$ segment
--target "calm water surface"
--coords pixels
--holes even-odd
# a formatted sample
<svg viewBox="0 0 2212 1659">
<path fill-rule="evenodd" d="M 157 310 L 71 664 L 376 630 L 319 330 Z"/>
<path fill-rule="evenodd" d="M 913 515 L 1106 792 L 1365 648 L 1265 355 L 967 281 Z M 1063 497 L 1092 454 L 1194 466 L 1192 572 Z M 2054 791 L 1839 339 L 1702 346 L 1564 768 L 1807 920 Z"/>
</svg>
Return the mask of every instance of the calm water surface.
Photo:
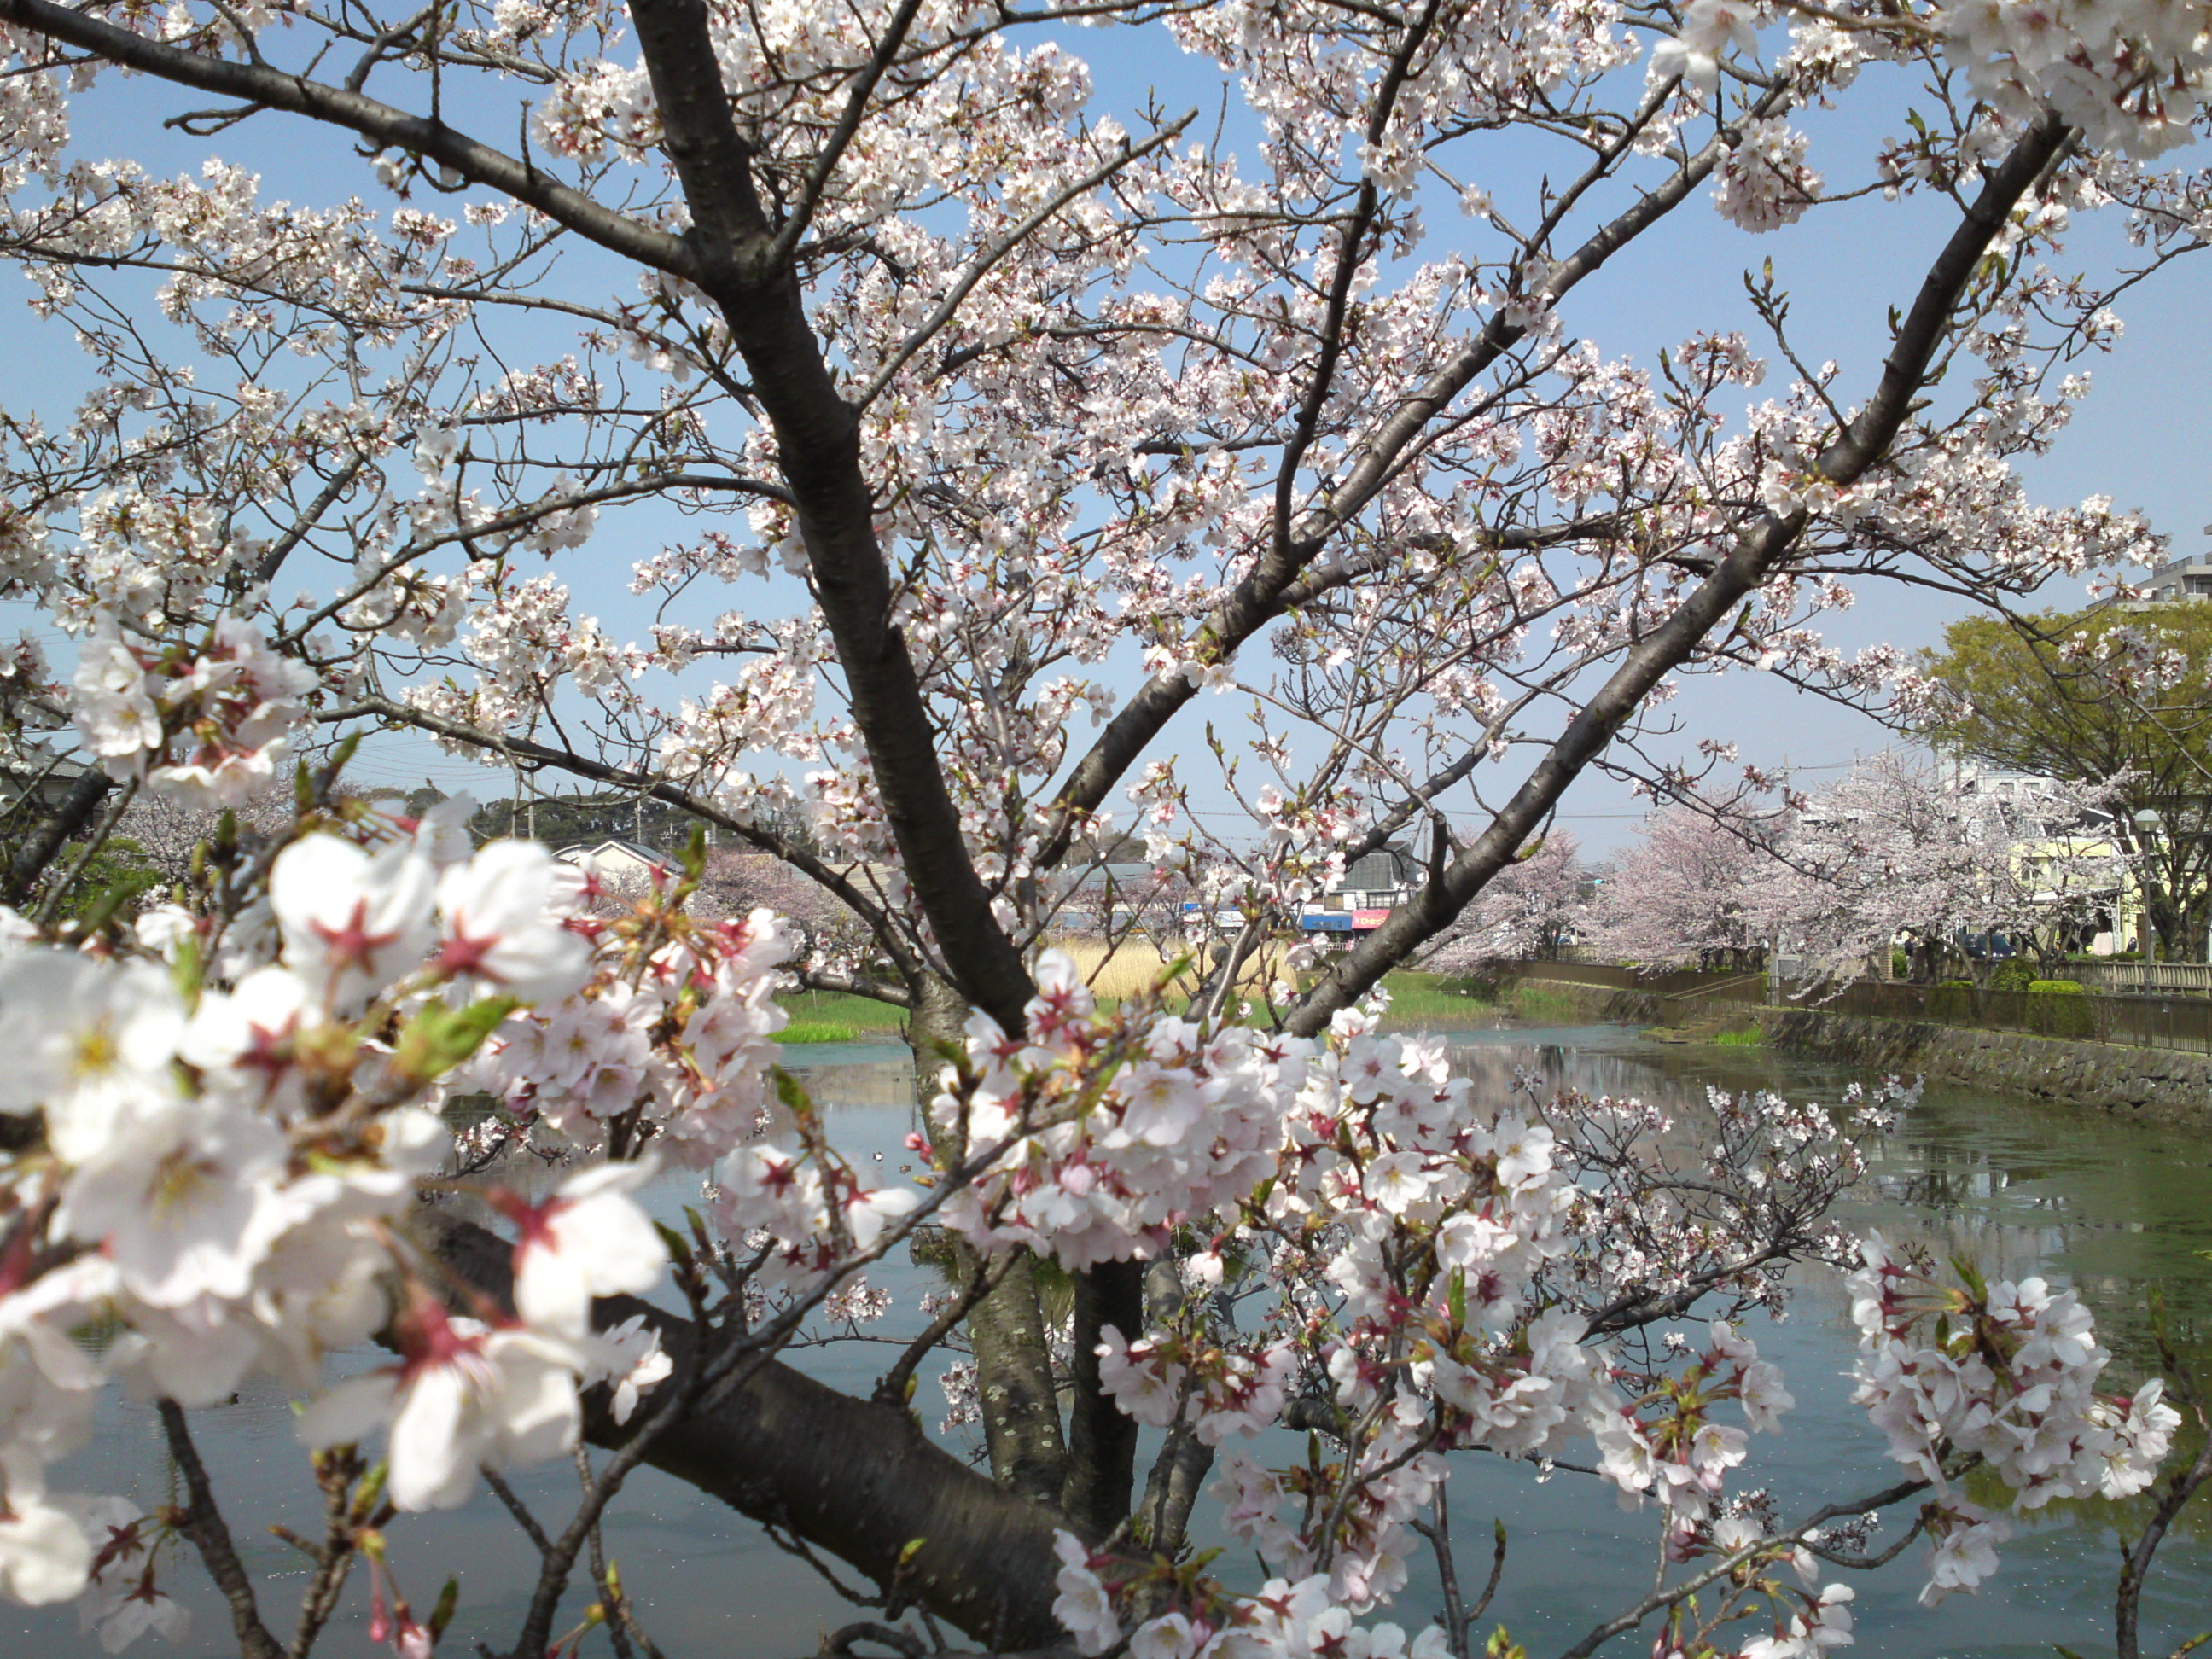
<svg viewBox="0 0 2212 1659">
<path fill-rule="evenodd" d="M 1841 1218 L 1972 1255 L 1993 1273 L 2040 1273 L 2079 1286 L 2117 1357 L 2109 1376 L 2117 1386 L 2148 1375 L 2147 1295 L 2162 1285 L 2177 1331 L 2202 1354 L 2212 1346 L 2212 1137 L 1949 1089 L 1930 1091 Z M 859 1612 L 749 1522 L 648 1468 L 611 1506 L 608 1546 L 669 1659 L 795 1659 Z M 1622 1513 L 1594 1482 L 1564 1472 L 1539 1485 L 1529 1470 L 1468 1455 L 1450 1487 L 1470 1576 L 1486 1571 L 1491 1518 L 1503 1519 L 1511 1536 L 1504 1584 L 1492 1613 L 1540 1659 L 1650 1589 L 1655 1565 L 1653 1516 Z M 2109 1652 L 2116 1510 L 2058 1505 L 2007 1551 L 2000 1575 L 1979 1596 L 1918 1608 L 1920 1547 L 1879 1573 L 1856 1577 L 1859 1649 L 1889 1659 L 2051 1655 L 2053 1644 Z M 1799 1403 L 1783 1435 L 1753 1439 L 1754 1462 L 1787 1516 L 1897 1479 L 1880 1437 L 1847 1403 L 1853 1338 L 1834 1278 L 1806 1274 L 1789 1320 L 1750 1332 L 1784 1368 Z M 1714 1084 L 1832 1098 L 1847 1076 L 1733 1049 L 1662 1048 L 1617 1027 L 1478 1031 L 1455 1036 L 1459 1065 L 1503 1088 L 1522 1067 L 1565 1087 L 1680 1101 Z M 199 1416 L 201 1445 L 274 1627 L 289 1634 L 290 1602 L 306 1578 L 291 1552 L 263 1529 L 278 1521 L 312 1535 L 318 1518 L 283 1393 L 262 1384 L 233 1405 Z M 526 1593 L 533 1558 L 513 1522 L 485 1495 L 465 1511 L 403 1519 L 390 1534 L 393 1560 L 417 1609 L 427 1607 L 448 1571 L 461 1576 L 464 1600 L 447 1650 L 512 1638 Z M 902 1048 L 846 1045 L 787 1050 L 787 1059 L 836 1115 L 839 1142 L 858 1158 L 904 1163 L 909 1086 Z M 149 1504 L 165 1500 L 172 1480 L 150 1409 L 111 1397 L 94 1444 L 55 1474 L 56 1488 L 126 1492 Z M 2162 1654 L 2212 1622 L 2212 1512 L 2203 1502 L 2167 1547 L 2145 1618 L 2144 1650 Z M 174 1578 L 197 1622 L 185 1644 L 145 1641 L 138 1653 L 235 1654 L 225 1613 L 194 1564 Z M 827 1381 L 862 1392 L 897 1352 L 889 1344 L 844 1343 L 793 1356 Z M 0 1614 L 27 1638 L 0 1652 L 98 1652 L 62 1609 Z M 557 1522 L 575 1500 L 573 1473 L 548 1468 L 516 1482 L 544 1519 Z M 365 1656 L 365 1581 L 356 1577 L 353 1600 L 317 1651 Z M 876 1277 L 908 1310 L 935 1275 L 901 1262 Z M 1418 1625 L 1435 1605 L 1432 1579 L 1419 1571 L 1392 1616 Z M 658 1196 L 670 1216 L 696 1191 L 691 1181 L 671 1180 Z M 926 1381 L 915 1405 L 933 1425 L 944 1403 Z M 1261 1450 L 1295 1462 L 1303 1443 L 1285 1434 Z M 1629 1636 L 1606 1651 L 1641 1656 L 1649 1648 Z"/>
</svg>

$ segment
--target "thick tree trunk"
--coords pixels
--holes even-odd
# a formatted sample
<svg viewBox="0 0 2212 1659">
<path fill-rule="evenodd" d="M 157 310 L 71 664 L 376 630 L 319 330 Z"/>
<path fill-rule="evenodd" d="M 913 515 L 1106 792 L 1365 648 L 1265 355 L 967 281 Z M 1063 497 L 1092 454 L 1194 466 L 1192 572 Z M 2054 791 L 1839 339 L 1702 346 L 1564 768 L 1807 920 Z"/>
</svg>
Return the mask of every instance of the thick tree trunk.
<svg viewBox="0 0 2212 1659">
<path fill-rule="evenodd" d="M 1009 1489 L 1047 1507 L 1058 1504 L 1066 1476 L 1067 1457 L 1035 1265 L 1025 1253 L 969 1314 L 967 1328 L 977 1369 L 978 1399 L 994 1478 Z M 906 1032 L 915 1057 L 916 1096 L 925 1104 L 934 1091 L 943 1044 L 961 1042 L 969 1006 L 954 988 L 933 975 L 921 977 Z M 955 1241 L 951 1251 L 958 1285 L 969 1283 L 981 1263 L 973 1249 Z"/>
</svg>

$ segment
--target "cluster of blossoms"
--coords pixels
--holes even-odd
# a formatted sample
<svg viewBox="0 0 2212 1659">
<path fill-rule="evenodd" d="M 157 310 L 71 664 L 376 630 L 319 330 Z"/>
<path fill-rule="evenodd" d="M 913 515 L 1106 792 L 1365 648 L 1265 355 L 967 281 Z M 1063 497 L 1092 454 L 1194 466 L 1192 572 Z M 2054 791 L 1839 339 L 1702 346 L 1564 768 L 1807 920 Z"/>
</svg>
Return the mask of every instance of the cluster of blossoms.
<svg viewBox="0 0 2212 1659">
<path fill-rule="evenodd" d="M 1681 1554 L 1759 1542 L 1720 1505 L 1725 1474 L 1745 1460 L 1745 1431 L 1714 1415 L 1733 1403 L 1750 1430 L 1771 1430 L 1792 1402 L 1778 1370 L 1729 1323 L 1712 1325 L 1709 1347 L 1667 1376 L 1637 1375 L 1560 1287 L 1577 1282 L 1576 1259 L 1626 1251 L 1601 1190 L 1638 1185 L 1643 1209 L 1663 1209 L 1649 1168 L 1610 1164 L 1586 1133 L 1563 1140 L 1534 1112 L 1510 1108 L 1488 1121 L 1435 1044 L 1378 1034 L 1373 1012 L 1340 1014 L 1323 1042 L 1282 1044 L 1271 1059 L 1280 1092 L 1271 1179 L 1232 1216 L 1193 1216 L 1190 1235 L 1215 1241 L 1182 1261 L 1183 1299 L 1154 1306 L 1157 1325 L 1138 1338 L 1109 1328 L 1099 1348 L 1102 1378 L 1130 1415 L 1215 1446 L 1255 1433 L 1291 1398 L 1310 1422 L 1330 1424 L 1340 1458 L 1272 1469 L 1233 1451 L 1220 1464 L 1225 1526 L 1279 1577 L 1257 1596 L 1241 1596 L 1064 1542 L 1058 1613 L 1089 1653 L 1129 1636 L 1133 1650 L 1172 1655 L 1356 1651 L 1393 1656 L 1408 1650 L 1403 1631 L 1349 1624 L 1403 1587 L 1423 1518 L 1457 1448 L 1541 1462 L 1586 1436 L 1599 1446 L 1602 1474 L 1631 1504 L 1655 1493 L 1668 1509 L 1671 1548 Z M 1791 1184 L 1784 1164 L 1811 1146 L 1832 1156 L 1834 1134 L 1813 1133 L 1817 1113 L 1763 1098 L 1729 1106 L 1778 1146 L 1774 1187 Z M 1263 1331 L 1238 1334 L 1215 1316 L 1220 1296 L 1265 1289 L 1276 1299 Z M 1579 1103 L 1581 1115 L 1649 1121 L 1631 1108 Z M 1103 1025 L 1079 1001 L 1062 1017 Z M 951 1121 L 950 1088 L 938 1121 Z"/>
<path fill-rule="evenodd" d="M 1397 1624 L 1354 1625 L 1351 1613 L 1332 1596 L 1326 1576 L 1316 1575 L 1295 1582 L 1273 1577 L 1251 1597 L 1177 1610 L 1139 1622 L 1127 1632 L 1127 1651 L 1143 1659 L 1304 1659 L 1306 1656 L 1341 1656 L 1341 1659 L 1444 1659 L 1453 1650 L 1442 1626 L 1430 1624 L 1411 1637 Z M 1054 1612 L 1085 1656 L 1104 1653 L 1125 1639 L 1118 1600 L 1132 1581 L 1124 1561 L 1090 1551 L 1074 1535 L 1061 1531 L 1055 1540 L 1060 1560 Z"/>
<path fill-rule="evenodd" d="M 2147 158 L 2189 142 L 2212 82 L 2212 52 L 2199 16 L 2185 8 L 2058 3 L 2028 6 L 1963 0 L 1914 16 L 1902 27 L 1897 14 L 1851 6 L 1844 17 L 1826 11 L 1794 17 L 1789 65 L 1815 88 L 1846 82 L 1865 57 L 1899 55 L 1917 40 L 1936 40 L 1989 107 L 2011 119 L 2031 122 L 2046 107 L 2056 109 L 2094 145 Z M 1756 58 L 1759 28 L 1787 9 L 1743 0 L 1690 0 L 1675 36 L 1655 46 L 1648 63 L 1654 81 L 1678 76 L 1694 92 L 1710 97 L 1718 86 L 1722 63 L 1733 54 Z"/>
<path fill-rule="evenodd" d="M 510 1113 L 543 1124 L 576 1148 L 624 1153 L 649 1144 L 665 1159 L 701 1170 L 755 1132 L 771 1097 L 767 1085 L 772 1036 L 787 1018 L 771 999 L 789 941 L 783 923 L 764 912 L 672 930 L 654 927 L 652 918 L 673 896 L 659 882 L 635 915 L 625 903 L 612 920 L 594 914 L 610 896 L 595 878 L 579 878 L 568 927 L 593 939 L 603 957 L 619 957 L 619 967 L 600 977 L 590 994 L 520 1011 L 495 1030 L 470 1070 L 469 1081 L 500 1099 Z"/>
<path fill-rule="evenodd" d="M 1450 1450 L 1474 1447 L 1542 1463 L 1583 1439 L 1626 1504 L 1658 1501 L 1669 1559 L 1729 1557 L 1777 1609 L 1774 1632 L 1741 1647 L 1748 1659 L 1807 1656 L 1851 1640 L 1850 1589 L 1818 1580 L 1817 1532 L 1777 1528 L 1758 1492 L 1729 1493 L 1753 1433 L 1775 1431 L 1795 1402 L 1782 1373 L 1730 1320 L 1711 1322 L 1701 1343 L 1669 1334 L 1663 1364 L 1632 1363 L 1617 1335 L 1635 1326 L 1614 1293 L 1628 1283 L 1656 1300 L 1697 1277 L 1715 1228 L 1679 1206 L 1664 1160 L 1647 1148 L 1673 1126 L 1634 1102 L 1572 1102 L 1560 1128 L 1510 1109 L 1488 1122 L 1431 1046 L 1376 1034 L 1371 1015 L 1343 1015 L 1324 1042 L 1285 1050 L 1283 1131 L 1273 1178 L 1237 1218 L 1192 1230 L 1214 1242 L 1183 1260 L 1184 1299 L 1152 1306 L 1156 1325 L 1139 1339 L 1109 1329 L 1099 1348 L 1103 1377 L 1133 1417 L 1218 1445 L 1254 1433 L 1286 1398 L 1342 1447 L 1340 1460 L 1273 1469 L 1232 1451 L 1220 1463 L 1224 1525 L 1278 1577 L 1255 1596 L 1063 1540 L 1058 1613 L 1088 1653 L 1128 1638 L 1132 1650 L 1177 1656 L 1408 1650 L 1402 1631 L 1349 1624 L 1399 1589 Z M 1918 1522 L 1938 1544 L 1924 1600 L 1975 1586 L 2003 1531 L 1948 1486 L 1944 1459 L 1970 1450 L 1998 1468 L 2030 1503 L 2063 1494 L 2139 1491 L 2166 1451 L 2176 1419 L 2154 1385 L 2116 1405 L 2087 1392 L 2104 1361 L 2078 1304 L 2036 1285 L 1948 1292 L 1908 1310 L 1878 1240 L 1857 1282 L 1860 1324 L 1873 1334 L 1860 1396 L 1936 1490 Z M 1825 1110 L 1764 1095 L 1713 1097 L 1716 1133 L 1680 1187 L 1742 1192 L 1738 1218 L 1781 1236 L 1863 1167 L 1852 1137 L 1893 1127 L 1905 1092 L 1850 1102 L 1847 1128 Z M 1223 1290 L 1275 1297 L 1267 1331 L 1240 1334 L 1217 1317 Z M 1937 1304 L 1980 1310 L 1941 1354 L 1905 1340 Z M 1796 1247 L 1842 1261 L 1856 1243 L 1816 1227 Z M 1800 1583 L 1777 1582 L 1769 1566 L 1795 1567 Z M 1772 1299 L 1746 1282 L 1743 1306 Z"/>
<path fill-rule="evenodd" d="M 155 649 L 133 642 L 112 628 L 98 631 L 79 647 L 71 707 L 86 748 L 114 779 L 147 782 L 158 796 L 201 810 L 240 807 L 282 776 L 292 729 L 302 715 L 316 676 L 295 659 L 270 648 L 252 624 L 228 612 L 216 619 L 205 641 Z"/>
<path fill-rule="evenodd" d="M 14 913 L 0 913 L 0 1036 L 15 1060 L 0 1087 L 0 1110 L 20 1119 L 0 1194 L 0 1591 L 33 1604 L 88 1594 L 87 1616 L 112 1644 L 182 1618 L 155 1583 L 153 1560 L 171 1525 L 48 1489 L 47 1469 L 83 1441 L 97 1389 L 118 1380 L 186 1408 L 222 1401 L 257 1373 L 307 1394 L 299 1432 L 313 1447 L 347 1446 L 386 1431 L 387 1501 L 401 1510 L 457 1506 L 477 1488 L 477 1473 L 547 1459 L 575 1444 L 583 1388 L 605 1382 L 618 1421 L 672 1369 L 641 1319 L 595 1333 L 592 1299 L 653 1288 L 668 1253 L 636 1198 L 664 1146 L 695 1164 L 710 1161 L 756 1133 L 780 930 L 770 917 L 699 928 L 659 899 L 617 921 L 592 915 L 576 874 L 536 844 L 505 841 L 468 850 L 465 797 L 418 823 L 357 813 L 324 817 L 269 853 L 258 893 L 229 917 L 161 907 L 139 921 L 140 954 L 46 944 Z M 449 1172 L 454 1142 L 438 1109 L 488 1074 L 513 1080 L 519 1051 L 574 1054 L 574 1074 L 546 1073 L 499 1107 L 520 1131 L 569 1132 L 585 1165 L 540 1197 Z M 409 1222 L 423 1189 L 459 1187 L 513 1224 L 511 1312 L 454 1278 Z M 382 1331 L 398 1360 L 325 1386 L 325 1358 Z M 640 1031 L 654 1053 L 617 1088 L 594 1082 L 637 1057 Z M 117 1334 L 94 1351 L 71 1335 L 96 1321 Z M 652 1021 L 628 1018 L 641 984 L 656 988 Z"/>
<path fill-rule="evenodd" d="M 1027 1243 L 1071 1267 L 1162 1252 L 1175 1229 L 1231 1212 L 1273 1172 L 1285 1097 L 1299 1087 L 1309 1044 L 1231 1026 L 1211 1032 L 1174 1016 L 1102 1015 L 1069 958 L 1050 952 L 1041 960 L 1025 1036 L 1012 1039 L 981 1013 L 969 1020 L 967 1067 L 949 1070 L 929 1111 L 936 1142 L 952 1158 L 990 1157 L 981 1176 L 943 1206 L 941 1219 L 978 1247 L 994 1251 Z"/>
<path fill-rule="evenodd" d="M 2007 1522 L 1959 1497 L 1951 1486 L 1964 1462 L 1984 1463 L 2013 1491 L 2012 1510 L 2027 1512 L 2061 1498 L 2130 1497 L 2149 1486 L 2180 1423 L 2179 1413 L 2162 1401 L 2163 1381 L 2153 1377 L 2130 1397 L 2108 1398 L 2094 1391 L 2112 1356 L 2096 1340 L 2092 1317 L 2070 1290 L 2054 1290 L 2040 1279 L 1987 1282 L 1968 1269 L 1957 1287 L 1942 1285 L 1912 1257 L 1872 1234 L 1863 1245 L 1863 1265 L 1849 1281 L 1861 1351 L 1855 1397 L 1888 1437 L 1891 1455 L 1935 1485 L 1938 1495 L 1928 1517 L 1936 1548 L 1925 1601 L 1976 1586 L 1996 1565 L 1994 1547 L 2008 1534 Z"/>
</svg>

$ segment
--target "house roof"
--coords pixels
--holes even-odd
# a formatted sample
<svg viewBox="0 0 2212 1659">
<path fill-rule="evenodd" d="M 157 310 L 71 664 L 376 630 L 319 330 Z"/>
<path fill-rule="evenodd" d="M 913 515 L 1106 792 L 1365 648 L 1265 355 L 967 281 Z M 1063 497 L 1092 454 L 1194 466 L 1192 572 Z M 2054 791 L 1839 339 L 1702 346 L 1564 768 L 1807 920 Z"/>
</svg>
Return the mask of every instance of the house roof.
<svg viewBox="0 0 2212 1659">
<path fill-rule="evenodd" d="M 667 855 L 634 842 L 618 838 L 611 838 L 592 843 L 577 843 L 560 849 L 554 854 L 557 858 L 573 862 L 595 859 L 611 852 L 625 855 L 636 861 L 669 869 L 677 868 L 676 860 Z"/>
</svg>

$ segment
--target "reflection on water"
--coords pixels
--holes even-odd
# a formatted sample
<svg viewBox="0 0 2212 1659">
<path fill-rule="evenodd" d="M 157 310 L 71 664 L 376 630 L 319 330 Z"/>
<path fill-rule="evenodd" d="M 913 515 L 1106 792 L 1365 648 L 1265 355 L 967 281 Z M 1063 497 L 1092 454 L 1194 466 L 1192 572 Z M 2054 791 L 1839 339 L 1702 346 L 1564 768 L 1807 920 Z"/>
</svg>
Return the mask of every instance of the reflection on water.
<svg viewBox="0 0 2212 1659">
<path fill-rule="evenodd" d="M 1850 1202 L 1843 1220 L 1972 1255 L 1993 1274 L 2045 1273 L 2079 1285 L 2117 1356 L 2110 1377 L 2117 1387 L 2147 1373 L 2148 1292 L 2163 1286 L 2176 1335 L 2202 1358 L 2212 1349 L 2212 1138 L 2112 1116 L 1951 1090 L 1933 1090 Z M 814 1651 L 822 1632 L 860 1614 L 757 1528 L 670 1478 L 643 1470 L 611 1506 L 608 1545 L 670 1658 L 767 1659 Z M 1968 1655 L 2045 1659 L 2056 1643 L 2093 1653 L 2108 1644 L 2117 1516 L 2112 1506 L 2057 1506 L 2006 1552 L 2002 1573 L 1981 1595 L 1918 1609 L 1917 1549 L 1877 1574 L 1856 1579 L 1860 1651 L 1909 1659 Z M 1565 1473 L 1539 1484 L 1527 1469 L 1469 1455 L 1453 1481 L 1453 1507 L 1471 1554 L 1482 1554 L 1493 1516 L 1510 1534 L 1505 1585 L 1492 1611 L 1536 1656 L 1559 1650 L 1650 1587 L 1656 1520 L 1620 1512 L 1606 1493 Z M 1495 1099 L 1530 1075 L 1552 1087 L 1694 1102 L 1707 1086 L 1770 1086 L 1831 1100 L 1850 1079 L 1842 1070 L 1796 1065 L 1757 1051 L 1652 1045 L 1617 1027 L 1453 1033 L 1454 1063 Z M 1847 1403 L 1853 1340 L 1833 1275 L 1807 1274 L 1790 1320 L 1752 1333 L 1787 1371 L 1800 1404 L 1784 1435 L 1753 1443 L 1760 1474 L 1787 1515 L 1895 1480 L 1882 1440 Z M 202 1446 L 276 1627 L 289 1630 L 290 1601 L 306 1579 L 268 1524 L 317 1531 L 313 1497 L 290 1432 L 290 1401 L 265 1383 L 201 1419 Z M 510 1519 L 487 1500 L 453 1514 L 405 1518 L 392 1530 L 392 1555 L 409 1595 L 426 1606 L 449 1571 L 460 1574 L 465 1595 L 450 1650 L 512 1636 L 527 1593 L 530 1553 Z M 835 1115 L 838 1140 L 860 1162 L 907 1163 L 912 1087 L 905 1050 L 892 1045 L 790 1048 L 785 1060 Z M 111 1397 L 94 1445 L 55 1475 L 58 1488 L 126 1492 L 151 1505 L 168 1498 L 170 1479 L 150 1408 Z M 2212 1621 L 2212 1513 L 2199 1508 L 2160 1557 L 2165 1569 L 2146 1605 L 2145 1652 L 2165 1652 Z M 864 1392 L 897 1349 L 850 1341 L 799 1352 L 793 1359 L 836 1385 Z M 150 1653 L 234 1654 L 224 1612 L 195 1567 L 178 1578 L 197 1620 L 190 1642 Z M 7 1615 L 52 1654 L 98 1651 L 68 1608 Z M 544 1468 L 516 1484 L 543 1517 L 561 1516 L 575 1498 L 573 1472 Z M 902 1261 L 873 1276 L 908 1316 L 934 1276 Z M 360 1582 L 319 1652 L 365 1655 Z M 1395 1616 L 1415 1624 L 1436 1604 L 1432 1582 L 1418 1572 Z M 671 1219 L 697 1194 L 696 1176 L 661 1182 L 656 1206 Z M 1261 1449 L 1278 1462 L 1302 1459 L 1303 1442 L 1279 1433 Z M 943 1409 L 927 1382 L 915 1406 L 932 1424 Z M 1646 1646 L 1626 1637 L 1607 1651 L 1641 1655 Z"/>
</svg>

